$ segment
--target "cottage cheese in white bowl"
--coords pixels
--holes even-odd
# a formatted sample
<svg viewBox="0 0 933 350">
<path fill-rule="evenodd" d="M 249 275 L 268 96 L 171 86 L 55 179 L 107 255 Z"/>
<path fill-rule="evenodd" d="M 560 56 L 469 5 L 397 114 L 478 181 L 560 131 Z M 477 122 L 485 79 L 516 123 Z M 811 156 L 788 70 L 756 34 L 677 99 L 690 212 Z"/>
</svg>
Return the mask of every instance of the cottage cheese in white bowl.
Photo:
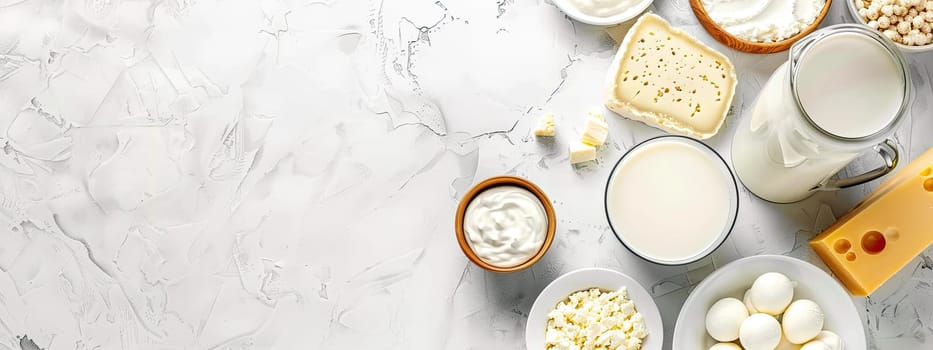
<svg viewBox="0 0 933 350">
<path fill-rule="evenodd" d="M 555 5 L 571 18 L 581 22 L 594 25 L 607 26 L 618 24 L 629 20 L 637 16 L 650 6 L 653 0 L 551 0 Z"/>
<path fill-rule="evenodd" d="M 606 344 L 608 348 L 627 349 L 661 350 L 663 341 L 663 326 L 660 314 L 652 297 L 639 283 L 630 277 L 612 270 L 597 268 L 586 268 L 570 272 L 556 279 L 540 293 L 530 311 L 526 326 L 526 349 L 588 348 L 580 342 L 591 341 L 590 345 Z"/>
</svg>

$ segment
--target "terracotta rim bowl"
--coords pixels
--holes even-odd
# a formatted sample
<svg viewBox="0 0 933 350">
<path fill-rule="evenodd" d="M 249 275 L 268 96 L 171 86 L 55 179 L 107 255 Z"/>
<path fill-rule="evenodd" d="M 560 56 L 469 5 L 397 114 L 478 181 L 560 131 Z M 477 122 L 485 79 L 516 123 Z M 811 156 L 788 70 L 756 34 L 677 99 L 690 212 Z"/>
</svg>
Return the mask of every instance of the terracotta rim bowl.
<svg viewBox="0 0 933 350">
<path fill-rule="evenodd" d="M 556 219 L 553 207 L 548 198 L 540 188 L 528 180 L 513 176 L 496 176 L 485 180 L 473 186 L 462 198 L 457 209 L 455 223 L 455 231 L 459 245 L 463 252 L 470 261 L 486 270 L 505 273 L 524 270 L 538 261 L 548 250 L 554 238 L 556 227 Z M 516 186 L 527 190 L 534 194 L 544 207 L 547 220 L 547 230 L 545 240 L 537 253 L 524 262 L 515 266 L 503 267 L 492 265 L 481 260 L 471 248 L 466 238 L 463 228 L 465 212 L 470 202 L 479 194 L 488 189 L 500 186 Z"/>
</svg>

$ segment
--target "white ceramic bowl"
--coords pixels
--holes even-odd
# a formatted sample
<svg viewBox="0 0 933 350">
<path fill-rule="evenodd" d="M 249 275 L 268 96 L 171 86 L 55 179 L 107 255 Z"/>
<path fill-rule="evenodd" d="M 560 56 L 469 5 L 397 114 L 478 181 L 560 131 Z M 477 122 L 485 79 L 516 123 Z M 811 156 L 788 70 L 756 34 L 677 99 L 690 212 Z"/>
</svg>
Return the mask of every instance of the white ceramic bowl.
<svg viewBox="0 0 933 350">
<path fill-rule="evenodd" d="M 567 273 L 554 280 L 539 294 L 532 307 L 526 325 L 526 349 L 544 349 L 547 314 L 560 302 L 576 291 L 589 289 L 594 287 L 606 290 L 617 290 L 623 287 L 627 287 L 629 298 L 634 302 L 636 310 L 643 315 L 648 334 L 642 346 L 642 350 L 662 350 L 663 338 L 663 326 L 661 317 L 653 298 L 637 281 L 626 275 L 612 270 L 597 268 L 584 268 Z"/>
<path fill-rule="evenodd" d="M 794 299 L 810 299 L 820 305 L 825 315 L 824 329 L 834 332 L 844 340 L 846 350 L 867 350 L 866 340 L 862 323 L 855 305 L 850 296 L 836 280 L 820 269 L 808 263 L 790 257 L 773 255 L 759 255 L 745 258 L 735 261 L 716 271 L 703 280 L 688 296 L 678 317 L 673 336 L 673 349 L 707 349 L 716 342 L 709 336 L 705 328 L 705 316 L 712 304 L 722 298 L 731 297 L 742 299 L 745 290 L 749 288 L 756 278 L 765 272 L 781 272 L 797 283 L 794 292 Z"/>
<path fill-rule="evenodd" d="M 629 20 L 637 16 L 650 6 L 653 0 L 639 0 L 626 10 L 618 14 L 608 17 L 601 17 L 588 15 L 582 12 L 569 0 L 552 0 L 552 2 L 566 14 L 577 21 L 593 25 L 605 26 L 609 26 L 621 23 Z"/>
<path fill-rule="evenodd" d="M 933 44 L 929 44 L 922 46 L 910 46 L 901 44 L 896 42 L 894 43 L 903 53 L 917 53 L 933 51 Z M 859 15 L 855 5 L 855 0 L 842 0 L 845 2 L 851 16 L 854 22 L 864 25 L 867 27 L 867 23 L 863 21 Z"/>
</svg>

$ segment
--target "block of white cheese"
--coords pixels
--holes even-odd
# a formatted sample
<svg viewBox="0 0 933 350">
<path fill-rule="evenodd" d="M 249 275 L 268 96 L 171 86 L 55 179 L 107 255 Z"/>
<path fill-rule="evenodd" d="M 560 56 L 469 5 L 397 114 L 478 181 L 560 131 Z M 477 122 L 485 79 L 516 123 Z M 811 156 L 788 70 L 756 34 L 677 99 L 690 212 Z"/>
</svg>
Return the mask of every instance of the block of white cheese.
<svg viewBox="0 0 933 350">
<path fill-rule="evenodd" d="M 596 148 L 593 146 L 585 144 L 581 142 L 582 143 L 571 143 L 569 151 L 570 159 L 570 163 L 573 164 L 589 161 L 595 160 L 596 156 Z"/>
<path fill-rule="evenodd" d="M 548 137 L 556 135 L 554 115 L 552 114 L 545 114 L 539 119 L 538 124 L 536 128 L 533 132 L 535 136 L 546 136 Z"/>
<path fill-rule="evenodd" d="M 603 114 L 590 112 L 584 123 L 583 133 L 580 140 L 585 144 L 593 146 L 599 146 L 604 143 L 608 135 L 608 125 Z"/>
<path fill-rule="evenodd" d="M 660 17 L 653 14 L 647 14 L 642 16 L 628 32 L 614 59 L 607 78 L 605 104 L 611 110 L 627 118 L 640 121 L 671 133 L 705 139 L 715 135 L 723 123 L 732 102 L 737 81 L 734 68 L 728 58 L 708 47 L 684 32 L 674 28 Z"/>
</svg>

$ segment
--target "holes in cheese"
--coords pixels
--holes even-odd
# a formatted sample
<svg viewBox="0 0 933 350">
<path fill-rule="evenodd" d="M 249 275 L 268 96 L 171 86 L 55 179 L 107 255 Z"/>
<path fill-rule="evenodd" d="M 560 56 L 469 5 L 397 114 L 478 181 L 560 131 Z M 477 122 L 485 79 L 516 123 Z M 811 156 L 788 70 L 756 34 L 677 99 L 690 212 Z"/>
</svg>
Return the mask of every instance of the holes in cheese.
<svg viewBox="0 0 933 350">
<path fill-rule="evenodd" d="M 898 240 L 900 238 L 900 234 L 899 231 L 893 228 L 890 228 L 886 230 L 884 234 L 887 240 L 894 241 Z"/>
<path fill-rule="evenodd" d="M 877 254 L 883 251 L 886 246 L 886 241 L 884 237 L 880 232 L 876 231 L 869 231 L 862 236 L 861 243 L 862 248 L 866 253 L 873 254 Z"/>
<path fill-rule="evenodd" d="M 838 240 L 834 243 L 834 249 L 837 253 L 842 254 L 843 254 L 847 252 L 851 249 L 851 244 L 848 240 L 843 238 Z"/>
<path fill-rule="evenodd" d="M 641 121 L 669 132 L 705 139 L 714 135 L 722 125 L 733 99 L 736 83 L 734 69 L 728 58 L 708 47 L 689 35 L 672 27 L 660 17 L 647 13 L 630 29 L 617 54 L 607 81 L 606 107 L 627 118 Z"/>
</svg>

